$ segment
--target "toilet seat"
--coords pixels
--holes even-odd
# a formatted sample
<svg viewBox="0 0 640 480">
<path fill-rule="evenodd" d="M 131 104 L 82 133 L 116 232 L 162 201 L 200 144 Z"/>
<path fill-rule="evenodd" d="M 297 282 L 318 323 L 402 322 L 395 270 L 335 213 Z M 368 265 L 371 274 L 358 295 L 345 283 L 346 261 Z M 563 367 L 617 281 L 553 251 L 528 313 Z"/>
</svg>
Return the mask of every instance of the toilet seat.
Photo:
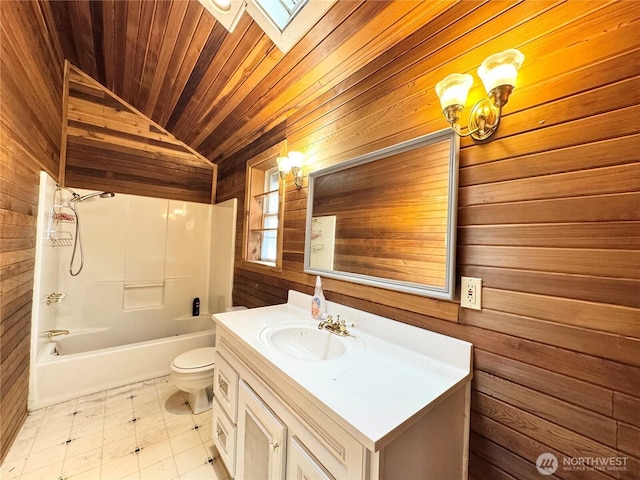
<svg viewBox="0 0 640 480">
<path fill-rule="evenodd" d="M 187 402 L 192 410 L 193 414 L 199 414 L 211 408 L 213 396 L 213 385 L 215 362 L 215 347 L 204 347 L 188 351 L 179 355 L 172 361 L 170 366 L 171 372 L 171 378 L 176 387 L 188 394 Z"/>
<path fill-rule="evenodd" d="M 172 370 L 179 372 L 186 372 L 195 373 L 202 370 L 208 370 L 212 369 L 215 362 L 215 347 L 204 347 L 185 352 L 177 356 L 173 361 L 171 365 Z"/>
</svg>

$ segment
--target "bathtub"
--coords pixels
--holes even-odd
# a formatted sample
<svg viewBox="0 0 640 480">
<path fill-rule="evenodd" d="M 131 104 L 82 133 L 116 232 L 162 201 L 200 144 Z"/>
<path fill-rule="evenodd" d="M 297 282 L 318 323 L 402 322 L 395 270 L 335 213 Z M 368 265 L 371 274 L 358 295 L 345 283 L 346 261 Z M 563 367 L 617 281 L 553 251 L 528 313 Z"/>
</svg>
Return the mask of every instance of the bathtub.
<svg viewBox="0 0 640 480">
<path fill-rule="evenodd" d="M 192 349 L 214 345 L 215 335 L 215 326 L 209 315 L 197 317 L 186 317 L 165 321 L 136 321 L 134 325 L 124 325 L 120 328 L 71 331 L 69 335 L 54 337 L 41 348 L 36 360 L 30 409 L 33 410 L 82 396 L 144 380 L 170 374 L 170 362 L 179 354 Z"/>
</svg>

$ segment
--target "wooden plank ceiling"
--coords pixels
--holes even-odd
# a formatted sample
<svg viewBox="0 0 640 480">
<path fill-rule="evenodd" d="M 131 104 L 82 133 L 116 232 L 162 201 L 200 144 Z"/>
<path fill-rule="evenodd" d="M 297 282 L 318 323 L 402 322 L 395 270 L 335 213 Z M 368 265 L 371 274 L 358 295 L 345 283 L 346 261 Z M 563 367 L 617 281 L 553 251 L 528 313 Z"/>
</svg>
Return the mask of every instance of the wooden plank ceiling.
<svg viewBox="0 0 640 480">
<path fill-rule="evenodd" d="M 162 0 L 128 1 L 108 0 L 47 2 L 53 31 L 66 59 L 214 163 L 218 163 L 275 127 L 285 125 L 287 118 L 332 89 L 347 77 L 454 4 L 451 0 L 390 2 L 382 1 L 339 1 L 287 55 L 283 55 L 246 12 L 232 34 L 228 32 L 196 0 L 167 2 Z"/>
</svg>

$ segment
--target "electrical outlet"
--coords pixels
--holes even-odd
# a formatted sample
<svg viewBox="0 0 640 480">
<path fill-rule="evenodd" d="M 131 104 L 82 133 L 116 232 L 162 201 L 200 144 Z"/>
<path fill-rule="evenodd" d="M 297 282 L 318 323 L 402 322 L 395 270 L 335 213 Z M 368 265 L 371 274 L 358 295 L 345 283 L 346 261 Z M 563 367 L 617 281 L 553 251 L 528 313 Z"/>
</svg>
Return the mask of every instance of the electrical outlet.
<svg viewBox="0 0 640 480">
<path fill-rule="evenodd" d="M 481 278 L 463 277 L 461 279 L 461 301 L 460 303 L 461 307 L 479 310 L 481 310 L 482 284 Z"/>
</svg>

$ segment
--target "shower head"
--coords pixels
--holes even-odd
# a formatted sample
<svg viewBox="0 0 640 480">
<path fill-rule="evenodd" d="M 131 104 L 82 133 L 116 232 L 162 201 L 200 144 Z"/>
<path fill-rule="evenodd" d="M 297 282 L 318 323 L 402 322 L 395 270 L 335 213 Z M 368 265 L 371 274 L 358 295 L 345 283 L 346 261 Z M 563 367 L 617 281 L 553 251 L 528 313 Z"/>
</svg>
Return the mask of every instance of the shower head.
<svg viewBox="0 0 640 480">
<path fill-rule="evenodd" d="M 92 192 L 81 196 L 68 187 L 62 187 L 70 192 L 71 196 L 66 205 L 66 206 L 72 210 L 75 215 L 75 234 L 69 269 L 70 276 L 77 276 L 82 271 L 84 263 L 84 254 L 81 235 L 80 221 L 80 217 L 77 204 L 86 200 L 97 197 L 102 198 L 111 198 L 115 196 L 115 193 L 102 191 Z M 76 257 L 76 249 L 79 245 L 80 257 L 80 264 L 78 269 L 74 271 L 74 261 Z"/>
<path fill-rule="evenodd" d="M 81 196 L 76 193 L 72 191 L 73 195 L 69 202 L 81 202 L 95 197 L 106 198 L 111 198 L 115 196 L 115 193 L 111 192 L 94 192 Z"/>
</svg>

